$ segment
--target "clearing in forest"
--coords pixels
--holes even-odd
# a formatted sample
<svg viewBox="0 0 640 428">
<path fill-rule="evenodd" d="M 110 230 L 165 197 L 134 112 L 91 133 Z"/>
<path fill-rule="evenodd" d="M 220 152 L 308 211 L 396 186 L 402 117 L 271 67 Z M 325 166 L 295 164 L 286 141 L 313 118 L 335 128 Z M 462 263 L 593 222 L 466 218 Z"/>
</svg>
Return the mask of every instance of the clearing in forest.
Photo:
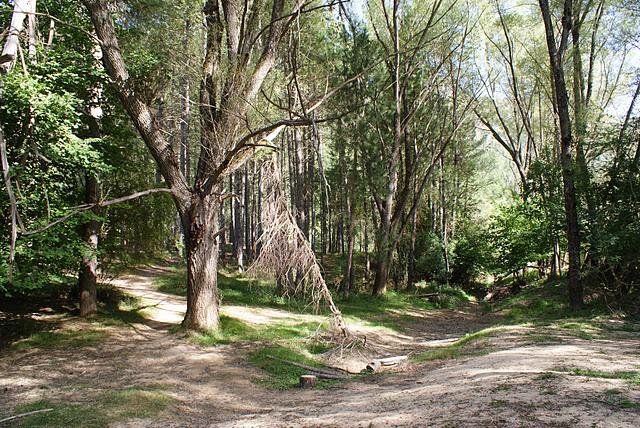
<svg viewBox="0 0 640 428">
<path fill-rule="evenodd" d="M 185 307 L 174 267 L 164 265 L 138 269 L 113 281 L 111 292 L 119 304 L 103 308 L 103 314 L 87 323 L 56 307 L 24 307 L 21 317 L 3 308 L 3 339 L 6 328 L 31 323 L 32 333 L 4 342 L 0 360 L 0 418 L 37 410 L 52 409 L 11 421 L 18 426 L 461 426 L 522 426 L 633 427 L 640 416 L 640 338 L 637 325 L 613 320 L 557 320 L 525 325 L 508 316 L 509 310 L 486 313 L 473 304 L 459 309 L 432 309 L 418 303 L 401 305 L 391 297 L 377 305 L 388 304 L 384 319 L 357 300 L 340 305 L 357 334 L 368 336 L 370 346 L 353 353 L 354 358 L 410 354 L 410 360 L 382 374 L 352 376 L 349 380 L 321 382 L 316 389 L 300 389 L 294 385 L 303 370 L 266 357 L 271 355 L 320 367 L 328 349 L 310 339 L 326 320 L 268 297 L 238 278 L 222 274 L 223 306 L 223 331 L 215 336 L 186 337 L 175 331 Z M 522 297 L 514 309 L 536 306 Z"/>
</svg>

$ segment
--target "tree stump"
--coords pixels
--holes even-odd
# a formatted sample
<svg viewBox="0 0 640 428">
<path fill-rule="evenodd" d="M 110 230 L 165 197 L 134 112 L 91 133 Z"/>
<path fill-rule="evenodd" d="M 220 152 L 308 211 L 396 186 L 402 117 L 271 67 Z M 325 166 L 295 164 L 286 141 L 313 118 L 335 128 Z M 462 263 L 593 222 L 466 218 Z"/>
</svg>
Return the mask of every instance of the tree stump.
<svg viewBox="0 0 640 428">
<path fill-rule="evenodd" d="M 315 386 L 317 378 L 315 375 L 301 375 L 299 378 L 299 383 L 300 387 L 305 388 L 312 388 Z"/>
</svg>

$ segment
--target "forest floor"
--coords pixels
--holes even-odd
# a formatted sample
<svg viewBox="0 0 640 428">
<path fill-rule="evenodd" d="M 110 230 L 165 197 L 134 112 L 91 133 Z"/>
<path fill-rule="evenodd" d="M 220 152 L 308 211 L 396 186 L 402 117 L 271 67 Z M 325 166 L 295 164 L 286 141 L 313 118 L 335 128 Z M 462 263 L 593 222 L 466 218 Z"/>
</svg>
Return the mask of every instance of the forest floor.
<svg viewBox="0 0 640 428">
<path fill-rule="evenodd" d="M 371 357 L 412 354 L 410 361 L 384 373 L 362 376 L 316 389 L 274 389 L 268 382 L 269 374 L 250 363 L 250 355 L 269 341 L 223 341 L 207 347 L 175 331 L 185 310 L 185 298 L 159 290 L 156 280 L 171 270 L 165 265 L 137 269 L 112 281 L 114 287 L 138 298 L 135 315 L 121 317 L 117 322 L 102 317 L 88 323 L 47 306 L 21 314 L 21 322 L 50 323 L 50 330 L 7 343 L 0 341 L 0 418 L 39 409 L 53 410 L 13 420 L 18 426 L 263 427 L 380 427 L 384 426 L 489 427 L 636 427 L 640 418 L 640 331 L 637 325 L 609 319 L 520 324 L 507 322 L 500 312 L 485 313 L 475 304 L 459 309 L 431 309 L 391 310 L 385 315 L 396 323 L 387 325 L 348 318 L 356 335 L 367 337 L 368 345 L 346 360 L 354 367 Z M 222 303 L 224 316 L 255 326 L 288 325 L 325 320 L 320 316 L 297 313 L 274 307 Z M 5 327 L 15 320 L 4 312 Z"/>
</svg>

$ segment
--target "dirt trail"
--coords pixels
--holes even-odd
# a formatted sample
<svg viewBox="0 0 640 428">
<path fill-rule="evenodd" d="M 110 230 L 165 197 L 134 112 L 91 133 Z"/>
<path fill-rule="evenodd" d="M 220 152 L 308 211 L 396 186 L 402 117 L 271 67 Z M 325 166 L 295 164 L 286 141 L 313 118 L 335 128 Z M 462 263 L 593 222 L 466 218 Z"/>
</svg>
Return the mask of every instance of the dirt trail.
<svg viewBox="0 0 640 428">
<path fill-rule="evenodd" d="M 165 331 L 167 327 L 180 321 L 185 299 L 153 291 L 152 278 L 161 270 L 153 268 L 123 277 L 116 285 L 143 299 L 146 305 L 155 306 L 151 322 L 128 329 L 116 329 L 110 337 L 97 345 L 71 350 L 9 352 L 0 356 L 0 409 L 13 408 L 12 404 L 45 399 L 75 401 L 94 396 L 100 391 L 136 386 L 160 386 L 178 399 L 181 405 L 153 420 L 136 420 L 114 426 L 189 427 L 383 427 L 407 426 L 416 427 L 514 427 L 635 427 L 640 419 L 640 410 L 612 403 L 610 397 L 623 395 L 633 402 L 640 403 L 640 389 L 618 380 L 572 376 L 562 371 L 563 366 L 611 371 L 640 369 L 640 339 L 637 333 L 617 333 L 606 340 L 585 340 L 553 331 L 545 331 L 553 340 L 543 343 L 534 340 L 539 331 L 523 328 L 505 330 L 482 345 L 483 354 L 448 361 L 406 366 L 401 372 L 362 378 L 321 390 L 273 391 L 257 385 L 252 381 L 264 375 L 247 363 L 246 356 L 253 344 L 234 344 L 203 348 Z M 484 327 L 495 320 L 482 318 L 480 314 L 455 311 L 429 311 L 419 314 L 420 321 L 406 326 L 403 334 L 377 331 L 377 340 L 388 340 L 393 350 L 414 346 L 423 347 Z M 287 319 L 300 322 L 300 315 L 274 309 L 226 307 L 224 313 L 249 322 L 266 322 Z"/>
</svg>

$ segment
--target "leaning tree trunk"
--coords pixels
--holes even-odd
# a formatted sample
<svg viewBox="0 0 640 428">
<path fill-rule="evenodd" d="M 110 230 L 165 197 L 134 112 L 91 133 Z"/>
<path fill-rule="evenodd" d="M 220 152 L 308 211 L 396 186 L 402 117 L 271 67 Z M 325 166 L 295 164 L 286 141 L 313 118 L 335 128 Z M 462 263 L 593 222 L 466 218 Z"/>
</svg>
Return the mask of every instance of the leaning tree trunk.
<svg viewBox="0 0 640 428">
<path fill-rule="evenodd" d="M 219 202 L 215 196 L 210 196 L 203 199 L 197 199 L 182 216 L 185 233 L 185 241 L 187 260 L 187 308 L 183 324 L 186 329 L 206 332 L 216 330 L 219 323 L 219 300 L 217 284 L 217 268 L 219 252 L 218 209 Z"/>
</svg>

